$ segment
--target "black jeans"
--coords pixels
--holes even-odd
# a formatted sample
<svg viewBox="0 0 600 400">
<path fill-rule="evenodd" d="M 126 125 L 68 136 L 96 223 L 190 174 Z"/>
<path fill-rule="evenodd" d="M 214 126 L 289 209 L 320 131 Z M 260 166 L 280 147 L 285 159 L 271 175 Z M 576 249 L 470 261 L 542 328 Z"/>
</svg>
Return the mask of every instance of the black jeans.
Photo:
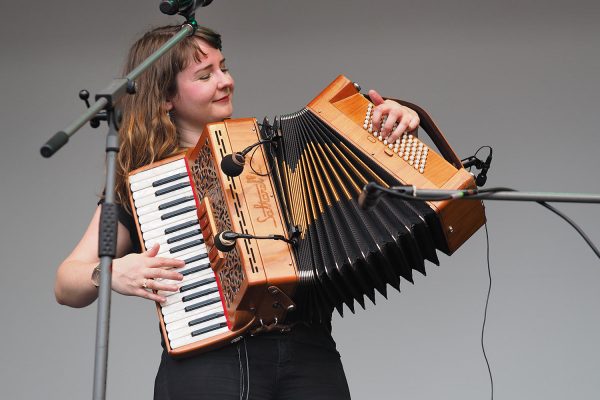
<svg viewBox="0 0 600 400">
<path fill-rule="evenodd" d="M 289 333 L 269 333 L 243 339 L 237 343 L 217 350 L 182 359 L 174 359 L 164 352 L 156 379 L 154 400 L 165 400 L 278 399 L 286 400 L 291 399 L 350 399 L 350 394 L 340 358 L 328 329 L 320 325 L 310 326 L 296 325 Z"/>
</svg>

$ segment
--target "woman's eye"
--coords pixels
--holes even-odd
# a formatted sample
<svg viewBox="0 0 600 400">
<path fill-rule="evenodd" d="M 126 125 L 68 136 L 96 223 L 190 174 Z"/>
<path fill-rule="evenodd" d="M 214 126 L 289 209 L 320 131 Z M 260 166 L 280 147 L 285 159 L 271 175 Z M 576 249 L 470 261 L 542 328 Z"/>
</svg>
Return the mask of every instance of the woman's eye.
<svg viewBox="0 0 600 400">
<path fill-rule="evenodd" d="M 205 75 L 203 75 L 198 78 L 200 80 L 206 81 L 210 79 L 211 75 L 209 74 Z"/>
<path fill-rule="evenodd" d="M 223 73 L 227 73 L 229 72 L 229 68 L 223 67 L 222 66 L 221 70 Z"/>
</svg>

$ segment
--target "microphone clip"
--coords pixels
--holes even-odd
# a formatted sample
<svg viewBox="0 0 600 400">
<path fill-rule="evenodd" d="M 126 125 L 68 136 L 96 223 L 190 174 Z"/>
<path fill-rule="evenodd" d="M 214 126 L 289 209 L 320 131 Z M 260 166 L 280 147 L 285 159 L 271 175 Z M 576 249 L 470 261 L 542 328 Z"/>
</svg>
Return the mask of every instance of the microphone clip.
<svg viewBox="0 0 600 400">
<path fill-rule="evenodd" d="M 472 173 L 471 173 L 475 178 L 476 186 L 480 187 L 484 186 L 487 180 L 487 173 L 491 167 L 492 155 L 493 149 L 489 146 L 483 146 L 472 156 L 466 158 L 462 160 L 463 168 L 470 168 L 474 167 L 480 171 L 476 176 Z M 489 150 L 489 154 L 485 161 L 483 161 L 476 156 L 478 151 L 482 149 L 483 147 L 487 147 Z"/>
</svg>

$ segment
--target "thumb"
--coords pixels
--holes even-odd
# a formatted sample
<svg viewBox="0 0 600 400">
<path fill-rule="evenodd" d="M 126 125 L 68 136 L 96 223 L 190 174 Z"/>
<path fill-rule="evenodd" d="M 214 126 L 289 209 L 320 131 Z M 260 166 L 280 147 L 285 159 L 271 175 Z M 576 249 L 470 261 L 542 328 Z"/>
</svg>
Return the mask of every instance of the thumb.
<svg viewBox="0 0 600 400">
<path fill-rule="evenodd" d="M 146 250 L 145 254 L 150 257 L 155 257 L 158 253 L 160 248 L 160 244 L 159 243 L 155 243 L 150 249 Z"/>
<path fill-rule="evenodd" d="M 374 104 L 376 106 L 380 105 L 380 104 L 384 103 L 384 100 L 380 94 L 376 91 L 372 89 L 370 90 L 369 90 L 368 94 L 371 100 Z"/>
</svg>

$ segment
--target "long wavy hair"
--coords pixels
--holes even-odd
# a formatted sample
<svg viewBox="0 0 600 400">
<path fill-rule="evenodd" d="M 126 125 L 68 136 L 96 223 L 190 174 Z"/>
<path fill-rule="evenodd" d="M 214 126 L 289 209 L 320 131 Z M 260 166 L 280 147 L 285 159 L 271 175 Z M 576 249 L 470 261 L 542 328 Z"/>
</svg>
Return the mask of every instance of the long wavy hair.
<svg viewBox="0 0 600 400">
<path fill-rule="evenodd" d="M 136 94 L 123 96 L 118 105 L 124 113 L 119 132 L 120 140 L 120 150 L 117 157 L 116 200 L 131 212 L 128 196 L 127 175 L 131 171 L 167 157 L 181 150 L 177 130 L 167 111 L 166 102 L 177 94 L 177 74 L 184 69 L 192 59 L 199 61 L 204 55 L 196 39 L 201 39 L 214 48 L 221 51 L 221 35 L 205 27 L 198 27 L 194 34 L 185 38 L 141 74 L 136 80 Z M 129 73 L 150 55 L 157 50 L 175 34 L 179 31 L 180 26 L 164 26 L 152 30 L 143 35 L 130 49 L 124 70 L 125 75 Z"/>
</svg>

